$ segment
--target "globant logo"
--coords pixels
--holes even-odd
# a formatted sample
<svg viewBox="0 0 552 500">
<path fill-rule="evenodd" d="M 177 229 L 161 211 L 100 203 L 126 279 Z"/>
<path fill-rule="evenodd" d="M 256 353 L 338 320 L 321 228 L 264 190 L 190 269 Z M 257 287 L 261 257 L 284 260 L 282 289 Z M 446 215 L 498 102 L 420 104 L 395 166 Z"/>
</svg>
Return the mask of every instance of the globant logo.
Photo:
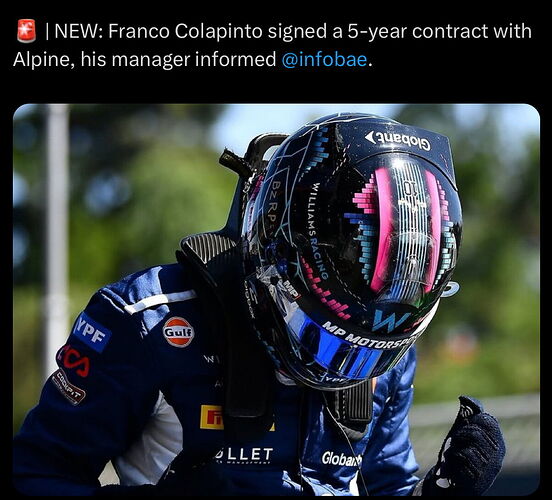
<svg viewBox="0 0 552 500">
<path fill-rule="evenodd" d="M 414 147 L 415 146 L 425 151 L 431 151 L 431 144 L 428 139 L 415 136 L 396 133 L 386 132 L 386 133 L 370 131 L 365 137 L 365 139 L 376 145 L 376 140 L 381 143 L 394 143 L 405 144 L 410 147 Z"/>
<path fill-rule="evenodd" d="M 322 463 L 326 465 L 352 466 L 360 466 L 362 459 L 361 455 L 355 456 L 348 456 L 342 453 L 339 456 L 332 451 L 325 451 L 322 456 Z"/>
</svg>

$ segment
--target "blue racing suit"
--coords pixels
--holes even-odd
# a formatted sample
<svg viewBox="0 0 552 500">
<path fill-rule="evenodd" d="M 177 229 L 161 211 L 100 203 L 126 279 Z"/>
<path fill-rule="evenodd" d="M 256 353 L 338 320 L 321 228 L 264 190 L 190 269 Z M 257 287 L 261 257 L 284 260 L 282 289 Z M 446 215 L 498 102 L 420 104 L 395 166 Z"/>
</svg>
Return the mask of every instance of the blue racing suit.
<svg viewBox="0 0 552 500">
<path fill-rule="evenodd" d="M 229 479 L 233 495 L 354 495 L 364 479 L 370 495 L 409 495 L 417 482 L 417 466 L 409 438 L 407 415 L 412 401 L 415 364 L 414 348 L 392 369 L 378 378 L 374 393 L 373 416 L 366 437 L 349 443 L 329 417 L 320 392 L 275 380 L 274 425 L 259 441 L 245 445 L 225 441 L 221 407 L 223 396 L 221 365 L 212 340 L 212 336 L 189 277 L 180 263 L 147 268 L 99 290 L 76 320 L 66 343 L 57 353 L 58 369 L 45 384 L 38 405 L 30 411 L 14 440 L 14 484 L 21 493 L 36 495 L 92 495 L 100 485 L 98 477 L 108 461 L 112 461 L 123 485 L 156 483 L 172 459 L 181 451 L 192 458 L 212 448 L 215 462 Z"/>
</svg>

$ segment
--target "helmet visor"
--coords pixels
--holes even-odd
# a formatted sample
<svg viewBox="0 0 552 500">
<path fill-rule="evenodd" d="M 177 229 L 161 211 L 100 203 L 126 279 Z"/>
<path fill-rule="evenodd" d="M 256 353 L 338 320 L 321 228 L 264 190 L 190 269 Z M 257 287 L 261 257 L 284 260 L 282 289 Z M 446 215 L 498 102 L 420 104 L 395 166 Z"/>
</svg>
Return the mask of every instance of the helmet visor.
<svg viewBox="0 0 552 500">
<path fill-rule="evenodd" d="M 322 325 L 312 319 L 286 291 L 278 285 L 269 284 L 268 288 L 275 304 L 274 316 L 279 328 L 273 330 L 273 343 L 288 374 L 298 381 L 314 388 L 326 390 L 336 390 L 355 385 L 368 378 L 379 376 L 389 370 L 401 359 L 408 349 L 424 331 L 435 313 L 438 303 L 429 311 L 409 337 L 396 340 L 381 340 L 371 339 L 348 333 L 328 321 Z"/>
</svg>

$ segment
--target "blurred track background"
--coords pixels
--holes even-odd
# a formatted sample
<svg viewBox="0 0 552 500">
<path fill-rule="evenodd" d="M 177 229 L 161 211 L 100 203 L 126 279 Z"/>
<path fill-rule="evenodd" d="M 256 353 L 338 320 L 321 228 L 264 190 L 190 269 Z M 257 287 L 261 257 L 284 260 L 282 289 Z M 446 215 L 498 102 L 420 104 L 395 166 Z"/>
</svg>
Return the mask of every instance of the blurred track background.
<svg viewBox="0 0 552 500">
<path fill-rule="evenodd" d="M 223 226 L 237 179 L 216 162 L 224 146 L 242 155 L 250 139 L 263 132 L 292 132 L 309 120 L 337 111 L 359 111 L 376 113 L 450 136 L 464 216 L 464 235 L 454 279 L 462 285 L 459 294 L 443 302 L 431 326 L 417 344 L 419 360 L 414 405 L 411 415 L 412 437 L 422 473 L 430 467 L 457 411 L 457 395 L 468 394 L 481 399 L 503 424 L 508 450 L 505 465 L 490 495 L 523 495 L 534 491 L 539 481 L 540 445 L 540 122 L 537 110 L 526 104 L 444 104 L 440 105 L 364 104 L 317 105 L 193 104 L 73 104 L 68 106 L 68 228 L 67 329 L 96 289 L 142 267 L 173 261 L 180 237 Z M 18 429 L 27 411 L 37 402 L 46 371 L 43 367 L 45 311 L 45 182 L 47 105 L 27 104 L 16 111 L 13 122 L 13 431 Z"/>
</svg>

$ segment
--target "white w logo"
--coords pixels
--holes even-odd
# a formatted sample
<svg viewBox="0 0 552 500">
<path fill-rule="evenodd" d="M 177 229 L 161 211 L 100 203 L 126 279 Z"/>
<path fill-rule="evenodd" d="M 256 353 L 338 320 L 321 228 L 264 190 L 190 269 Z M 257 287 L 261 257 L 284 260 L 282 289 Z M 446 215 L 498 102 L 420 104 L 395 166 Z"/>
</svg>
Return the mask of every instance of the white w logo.
<svg viewBox="0 0 552 500">
<path fill-rule="evenodd" d="M 387 333 L 389 333 L 405 321 L 409 317 L 411 313 L 407 313 L 403 314 L 401 318 L 397 321 L 395 321 L 395 313 L 393 313 L 385 319 L 382 319 L 383 313 L 381 310 L 376 309 L 372 331 L 378 330 L 387 324 Z"/>
</svg>

